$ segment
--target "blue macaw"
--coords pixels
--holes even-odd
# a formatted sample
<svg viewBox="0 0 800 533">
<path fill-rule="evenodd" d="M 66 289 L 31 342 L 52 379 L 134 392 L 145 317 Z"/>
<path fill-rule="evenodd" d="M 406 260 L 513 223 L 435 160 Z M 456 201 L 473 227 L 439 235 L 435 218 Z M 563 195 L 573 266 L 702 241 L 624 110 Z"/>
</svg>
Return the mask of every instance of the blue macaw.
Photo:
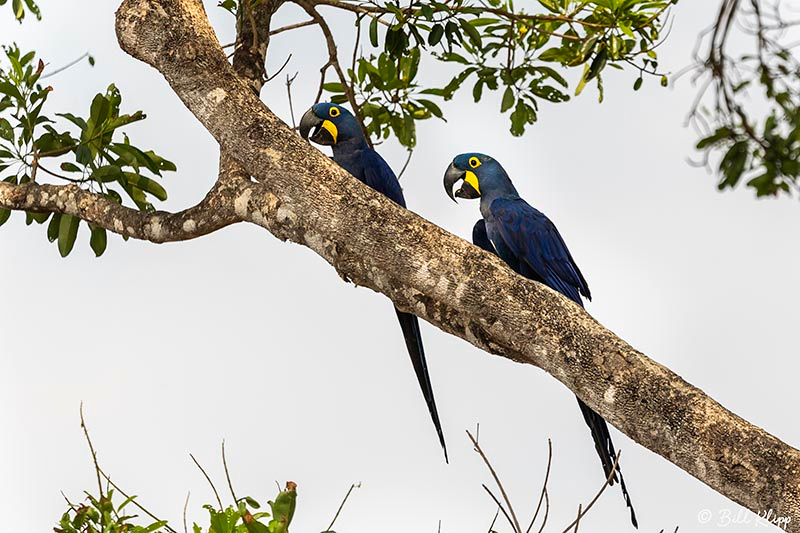
<svg viewBox="0 0 800 533">
<path fill-rule="evenodd" d="M 473 227 L 473 243 L 483 249 L 498 256 L 518 274 L 542 283 L 566 296 L 583 308 L 581 294 L 591 301 L 591 295 L 587 283 L 555 226 L 546 216 L 521 198 L 502 166 L 491 157 L 478 153 L 469 153 L 456 156 L 445 173 L 444 184 L 447 193 L 455 202 L 455 197 L 470 199 L 480 198 L 480 210 L 482 217 Z M 606 476 L 611 475 L 616 455 L 606 421 L 578 398 L 578 402 L 584 418 L 589 427 Z M 619 481 L 634 527 L 638 527 L 634 510 L 618 464 L 610 483 Z M 462 179 L 463 183 L 454 196 L 453 187 Z"/>
<path fill-rule="evenodd" d="M 369 147 L 361 127 L 353 115 L 346 108 L 330 103 L 318 103 L 306 112 L 301 120 L 299 128 L 302 137 L 307 140 L 313 128 L 310 140 L 321 145 L 331 145 L 333 152 L 333 160 L 359 180 L 405 208 L 406 204 L 399 181 L 387 163 L 376 151 Z M 428 371 L 418 320 L 416 316 L 395 309 L 405 341 L 406 346 L 447 462 L 447 451 Z"/>
</svg>

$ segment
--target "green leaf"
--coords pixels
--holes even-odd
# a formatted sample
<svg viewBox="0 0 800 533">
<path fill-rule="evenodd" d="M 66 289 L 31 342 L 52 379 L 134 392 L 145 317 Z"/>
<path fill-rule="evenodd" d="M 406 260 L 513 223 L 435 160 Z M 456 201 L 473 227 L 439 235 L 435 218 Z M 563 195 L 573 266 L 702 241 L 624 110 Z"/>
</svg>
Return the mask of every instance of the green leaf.
<svg viewBox="0 0 800 533">
<path fill-rule="evenodd" d="M 60 213 L 54 213 L 48 226 L 47 233 L 47 238 L 51 243 L 55 241 L 58 237 L 60 225 L 61 215 Z"/>
<path fill-rule="evenodd" d="M 605 66 L 607 59 L 607 55 L 605 47 L 602 47 L 598 52 L 592 62 L 585 76 L 587 82 L 597 77 Z"/>
<path fill-rule="evenodd" d="M 160 184 L 153 180 L 136 173 L 128 172 L 123 172 L 125 179 L 129 185 L 148 193 L 151 194 L 161 201 L 165 201 L 167 198 L 167 192 Z"/>
<path fill-rule="evenodd" d="M 90 120 L 94 121 L 95 127 L 98 127 L 104 123 L 108 117 L 111 110 L 111 107 L 106 97 L 101 94 L 97 94 L 93 99 L 90 110 Z"/>
<path fill-rule="evenodd" d="M 13 0 L 12 4 L 12 8 L 14 13 L 15 18 L 20 22 L 24 17 L 24 9 L 23 5 L 22 0 Z"/>
<path fill-rule="evenodd" d="M 580 94 L 583 90 L 585 87 L 587 80 L 586 81 L 586 76 L 590 68 L 588 64 L 584 66 L 584 71 L 579 83 L 576 88 L 575 95 L 576 96 L 580 95 Z"/>
<path fill-rule="evenodd" d="M 72 251 L 77 235 L 80 219 L 67 214 L 62 214 L 59 225 L 58 240 L 58 246 L 59 252 L 62 257 L 66 257 Z"/>
<path fill-rule="evenodd" d="M 4 118 L 0 118 L 0 138 L 4 139 L 13 143 L 14 141 L 14 133 L 13 128 L 9 121 Z"/>
<path fill-rule="evenodd" d="M 343 93 L 344 91 L 342 84 L 339 82 L 332 82 L 323 84 L 323 90 L 334 93 Z"/>
<path fill-rule="evenodd" d="M 539 56 L 539 61 L 554 62 L 565 62 L 568 57 L 569 57 L 567 52 L 561 48 L 554 47 L 543 51 Z"/>
<path fill-rule="evenodd" d="M 482 43 L 480 34 L 476 28 L 470 23 L 463 19 L 459 19 L 459 23 L 469 38 L 473 46 L 479 49 Z"/>
<path fill-rule="evenodd" d="M 501 113 L 503 113 L 512 107 L 514 103 L 515 99 L 513 88 L 509 86 L 506 89 L 503 96 L 501 106 Z"/>
<path fill-rule="evenodd" d="M 732 130 L 726 127 L 719 128 L 711 135 L 702 139 L 697 143 L 696 147 L 699 151 L 713 145 L 725 139 L 731 138 L 732 134 Z"/>
<path fill-rule="evenodd" d="M 100 257 L 106 249 L 107 245 L 107 233 L 105 228 L 89 225 L 91 231 L 90 242 L 90 246 L 95 253 L 96 257 Z"/>
<path fill-rule="evenodd" d="M 10 217 L 11 213 L 10 209 L 0 208 L 0 226 L 2 226 Z"/>
<path fill-rule="evenodd" d="M 633 88 L 634 91 L 638 91 L 641 87 L 643 83 L 643 79 L 644 78 L 640 77 L 636 79 L 634 83 Z"/>
<path fill-rule="evenodd" d="M 437 23 L 432 28 L 428 36 L 428 45 L 434 46 L 438 44 L 441 40 L 444 34 L 444 28 L 441 24 Z"/>
<path fill-rule="evenodd" d="M 33 221 L 37 222 L 38 224 L 42 224 L 50 218 L 51 212 L 43 213 L 26 212 L 26 216 L 27 220 L 26 223 L 29 224 Z"/>
<path fill-rule="evenodd" d="M 32 0 L 25 0 L 25 3 L 29 11 L 35 15 L 37 19 L 37 20 L 41 20 L 41 13 L 39 8 L 36 3 Z"/>
<path fill-rule="evenodd" d="M 60 166 L 61 170 L 68 172 L 81 172 L 81 168 L 74 164 L 75 163 L 67 162 L 62 162 Z"/>
<path fill-rule="evenodd" d="M 378 35 L 378 17 L 373 17 L 370 23 L 369 30 L 369 36 L 372 46 L 377 48 L 379 46 Z"/>
<path fill-rule="evenodd" d="M 418 99 L 418 102 L 424 106 L 430 113 L 438 118 L 443 119 L 443 114 L 441 110 L 438 105 L 431 101 L 426 99 Z"/>
<path fill-rule="evenodd" d="M 274 502 L 270 501 L 269 504 L 272 510 L 273 518 L 269 524 L 271 533 L 288 533 L 288 528 L 291 523 L 295 511 L 296 503 L 296 491 L 294 485 L 287 483 L 287 490 L 281 491 Z"/>
</svg>

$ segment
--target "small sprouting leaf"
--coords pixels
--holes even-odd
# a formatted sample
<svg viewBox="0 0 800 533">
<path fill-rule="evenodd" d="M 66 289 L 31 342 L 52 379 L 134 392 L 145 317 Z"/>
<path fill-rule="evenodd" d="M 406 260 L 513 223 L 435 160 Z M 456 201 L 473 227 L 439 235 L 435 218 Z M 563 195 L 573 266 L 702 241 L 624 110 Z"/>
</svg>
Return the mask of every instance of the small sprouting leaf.
<svg viewBox="0 0 800 533">
<path fill-rule="evenodd" d="M 88 61 L 90 65 L 91 66 L 95 66 L 95 60 L 94 56 L 90 55 L 88 57 Z"/>
<path fill-rule="evenodd" d="M 244 499 L 249 506 L 254 509 L 258 509 L 260 508 L 260 504 L 253 498 L 247 495 Z"/>
<path fill-rule="evenodd" d="M 76 238 L 80 220 L 76 217 L 66 214 L 62 214 L 59 225 L 58 240 L 58 246 L 59 252 L 62 257 L 66 257 L 72 251 Z"/>
<path fill-rule="evenodd" d="M 634 83 L 633 88 L 634 91 L 638 91 L 641 87 L 643 83 L 643 79 L 644 78 L 640 77 L 636 79 Z"/>
<path fill-rule="evenodd" d="M 663 87 L 667 87 L 668 85 L 668 79 L 666 75 L 665 75 L 661 77 L 660 81 L 660 85 Z"/>
</svg>

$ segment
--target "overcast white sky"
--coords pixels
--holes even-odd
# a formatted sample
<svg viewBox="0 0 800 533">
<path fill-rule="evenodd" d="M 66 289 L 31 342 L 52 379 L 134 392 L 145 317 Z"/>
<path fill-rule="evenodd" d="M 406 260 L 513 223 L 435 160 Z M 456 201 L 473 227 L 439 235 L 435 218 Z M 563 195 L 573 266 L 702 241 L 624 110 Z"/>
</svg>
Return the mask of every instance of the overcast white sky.
<svg viewBox="0 0 800 533">
<path fill-rule="evenodd" d="M 480 485 L 491 480 L 463 432 L 481 423 L 481 440 L 525 522 L 534 506 L 544 471 L 548 437 L 553 440 L 551 531 L 560 531 L 597 490 L 604 476 L 572 393 L 540 370 L 486 354 L 424 323 L 422 332 L 452 464 L 444 462 L 388 299 L 344 283 L 324 261 L 304 247 L 282 243 L 258 227 L 238 225 L 194 241 L 159 246 L 112 237 L 105 257 L 94 259 L 85 228 L 71 257 L 62 260 L 40 226 L 27 227 L 18 214 L 0 230 L 0 425 L 0 510 L 3 531 L 49 531 L 65 507 L 59 490 L 75 500 L 94 485 L 94 472 L 79 426 L 78 407 L 82 400 L 101 464 L 125 490 L 137 494 L 146 506 L 179 527 L 186 491 L 191 491 L 189 518 L 207 523 L 201 506 L 214 498 L 188 453 L 200 460 L 227 496 L 218 448 L 224 437 L 236 491 L 265 501 L 275 495 L 275 481 L 296 480 L 300 489 L 294 532 L 322 532 L 351 483 L 361 481 L 334 528 L 339 532 L 436 532 L 484 532 L 496 509 Z M 605 103 L 598 105 L 593 86 L 569 104 L 542 105 L 540 122 L 521 138 L 511 137 L 496 94 L 476 106 L 467 94 L 443 106 L 449 122 L 430 121 L 419 128 L 419 147 L 402 182 L 411 209 L 467 239 L 478 214 L 477 202 L 454 205 L 442 191 L 441 176 L 455 153 L 481 151 L 500 159 L 524 197 L 555 220 L 596 296 L 586 310 L 625 339 L 741 415 L 791 444 L 800 444 L 800 431 L 792 408 L 796 403 L 798 296 L 800 207 L 791 199 L 757 201 L 749 191 L 718 194 L 713 177 L 687 164 L 696 135 L 682 126 L 694 92 L 686 78 L 667 91 L 652 80 L 634 94 L 632 73 L 608 72 Z M 121 88 L 125 111 L 144 110 L 150 118 L 128 129 L 133 141 L 175 160 L 179 171 L 166 179 L 171 198 L 161 207 L 175 211 L 199 201 L 215 178 L 218 148 L 155 71 L 124 54 L 116 45 L 113 15 L 119 2 L 41 0 L 44 21 L 13 24 L 7 5 L 0 17 L 0 38 L 37 50 L 53 67 L 64 64 L 88 50 L 98 59 L 94 70 L 82 63 L 53 79 L 49 110 L 86 113 L 91 97 L 113 81 Z M 670 463 L 612 430 L 642 530 L 711 531 L 723 513 L 740 509 Z M 293 53 L 287 72 L 299 72 L 293 93 L 298 117 L 313 101 L 323 57 L 322 39 L 314 27 L 273 38 L 268 64 L 271 72 Z M 673 72 L 688 64 L 697 32 L 710 22 L 718 2 L 686 2 L 677 7 L 670 39 L 660 50 L 662 67 Z M 617 532 L 630 528 L 621 494 L 614 486 L 581 523 L 584 531 Z M 264 102 L 288 121 L 287 101 L 281 76 L 264 90 Z M 208 1 L 206 5 L 223 42 L 231 42 L 233 19 Z M 378 148 L 394 168 L 401 168 L 405 152 L 392 142 Z M 297 9 L 281 9 L 275 24 L 304 20 Z M 336 20 L 335 30 L 349 42 L 352 20 Z M 712 525 L 697 524 L 702 509 L 712 510 Z M 758 530 L 752 519 L 729 531 Z M 426 64 L 423 79 L 435 70 Z"/>
</svg>

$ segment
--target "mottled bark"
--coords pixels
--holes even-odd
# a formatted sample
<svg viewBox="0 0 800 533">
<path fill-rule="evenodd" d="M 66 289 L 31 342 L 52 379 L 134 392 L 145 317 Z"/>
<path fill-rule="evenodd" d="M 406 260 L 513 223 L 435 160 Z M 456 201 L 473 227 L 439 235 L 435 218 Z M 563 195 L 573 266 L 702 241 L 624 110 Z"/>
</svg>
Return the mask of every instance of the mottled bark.
<svg viewBox="0 0 800 533">
<path fill-rule="evenodd" d="M 234 184 L 216 185 L 198 205 L 177 213 L 159 211 L 145 212 L 122 206 L 111 200 L 80 188 L 76 185 L 63 186 L 28 183 L 19 186 L 0 181 L 0 207 L 11 209 L 38 212 L 55 212 L 69 214 L 124 236 L 158 243 L 191 239 L 210 233 L 240 220 L 235 214 L 233 208 L 233 199 L 239 192 Z"/>
<path fill-rule="evenodd" d="M 258 182 L 237 178 L 215 198 L 223 204 L 210 209 L 264 227 L 278 237 L 308 246 L 328 261 L 343 278 L 387 295 L 397 306 L 489 352 L 537 366 L 552 374 L 629 437 L 684 469 L 714 489 L 755 512 L 771 509 L 776 515 L 790 517 L 789 530 L 800 531 L 800 452 L 727 410 L 698 389 L 628 345 L 570 301 L 546 287 L 516 275 L 500 261 L 411 212 L 401 208 L 351 177 L 318 151 L 303 142 L 258 99 L 252 87 L 232 70 L 210 27 L 200 0 L 125 0 L 117 13 L 117 34 L 124 50 L 159 70 L 186 105 L 217 140 L 222 151 Z M 65 202 L 38 206 L 36 193 L 22 208 L 52 209 L 81 216 L 94 211 L 72 212 Z M 16 197 L 0 188 L 0 206 L 15 207 L 6 198 Z M 131 216 L 151 217 L 155 214 L 124 213 Z M 115 231 L 100 219 L 91 221 Z"/>
</svg>

